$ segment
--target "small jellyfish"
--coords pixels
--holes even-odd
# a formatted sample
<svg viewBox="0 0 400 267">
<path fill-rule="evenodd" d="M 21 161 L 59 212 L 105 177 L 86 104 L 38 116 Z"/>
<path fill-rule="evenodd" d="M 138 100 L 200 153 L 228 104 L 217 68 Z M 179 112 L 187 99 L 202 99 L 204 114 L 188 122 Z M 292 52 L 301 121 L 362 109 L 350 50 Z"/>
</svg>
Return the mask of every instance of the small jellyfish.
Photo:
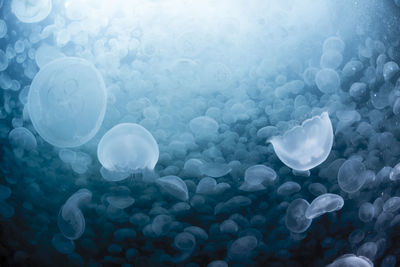
<svg viewBox="0 0 400 267">
<path fill-rule="evenodd" d="M 174 245 L 178 250 L 185 251 L 191 251 L 195 248 L 196 244 L 196 240 L 192 233 L 187 232 L 183 232 L 177 234 L 174 239 Z"/>
<path fill-rule="evenodd" d="M 338 210 L 339 210 L 343 207 L 344 203 L 344 201 L 342 197 L 338 195 L 329 193 L 325 193 L 325 194 L 319 196 L 312 201 L 310 205 L 307 209 L 305 213 L 306 218 L 311 219 L 318 217 L 328 212 L 332 212 Z"/>
<path fill-rule="evenodd" d="M 30 118 L 35 129 L 42 138 L 49 143 L 55 146 L 63 148 L 68 147 L 77 147 L 89 141 L 98 131 L 102 123 L 105 114 L 106 106 L 106 91 L 103 79 L 98 70 L 89 62 L 83 59 L 71 57 L 66 57 L 55 60 L 41 68 L 34 78 L 30 87 L 28 98 L 28 107 Z"/>
<path fill-rule="evenodd" d="M 320 61 L 320 66 L 323 68 L 337 69 L 342 63 L 343 58 L 342 54 L 337 51 L 332 50 L 328 50 L 322 54 Z"/>
<path fill-rule="evenodd" d="M 392 61 L 385 63 L 383 67 L 383 76 L 386 82 L 387 81 L 388 81 L 398 73 L 400 69 L 397 63 Z"/>
<path fill-rule="evenodd" d="M 275 171 L 271 168 L 264 165 L 253 165 L 246 169 L 244 179 L 247 184 L 253 185 L 257 185 L 265 183 L 272 184 L 273 184 L 277 177 L 277 175 Z"/>
<path fill-rule="evenodd" d="M 73 240 L 67 238 L 60 234 L 55 234 L 52 239 L 51 242 L 55 249 L 59 252 L 63 254 L 68 254 L 72 253 L 75 249 L 75 245 Z"/>
<path fill-rule="evenodd" d="M 200 170 L 202 174 L 208 176 L 216 178 L 224 176 L 231 172 L 232 169 L 231 168 L 228 164 L 220 163 L 205 163 L 200 166 Z"/>
<path fill-rule="evenodd" d="M 171 175 L 163 177 L 162 177 L 156 180 L 156 184 L 158 184 L 162 189 L 164 191 L 170 195 L 182 201 L 187 201 L 189 197 L 187 187 L 184 181 L 179 177 Z"/>
<path fill-rule="evenodd" d="M 153 170 L 158 160 L 159 154 L 158 144 L 150 133 L 143 127 L 137 124 L 131 123 L 122 123 L 115 126 L 107 132 L 101 139 L 98 145 L 97 152 L 98 159 L 104 168 L 111 172 L 124 173 L 133 173 L 133 172 L 146 169 Z"/>
<path fill-rule="evenodd" d="M 39 22 L 45 19 L 50 13 L 52 9 L 52 0 L 12 0 L 11 5 L 11 10 L 14 14 L 21 22 L 28 23 L 34 23 Z"/>
<path fill-rule="evenodd" d="M 286 213 L 285 222 L 286 227 L 292 232 L 297 233 L 302 233 L 304 232 L 310 227 L 312 220 L 305 217 L 305 213 L 307 209 L 310 205 L 306 200 L 300 198 L 291 202 L 287 209 Z"/>
<path fill-rule="evenodd" d="M 131 192 L 129 188 L 125 186 L 119 186 L 111 188 L 111 193 L 106 195 L 106 199 L 109 204 L 116 208 L 120 209 L 124 209 L 129 207 L 134 204 L 135 200 L 134 198 L 130 196 Z"/>
<path fill-rule="evenodd" d="M 206 266 L 209 267 L 228 267 L 228 263 L 226 261 L 220 260 L 216 260 L 211 262 Z"/>
<path fill-rule="evenodd" d="M 23 127 L 17 127 L 10 132 L 9 135 L 10 144 L 14 147 L 16 148 L 20 148 L 25 150 L 30 151 L 36 148 L 37 146 L 37 142 L 35 137 L 27 128 Z"/>
<path fill-rule="evenodd" d="M 173 221 L 172 217 L 167 215 L 162 214 L 156 216 L 151 224 L 151 228 L 153 232 L 156 236 L 163 236 L 167 234 L 170 230 L 171 226 L 171 224 Z"/>
<path fill-rule="evenodd" d="M 9 64 L 8 59 L 6 53 L 2 50 L 0 48 L 0 71 L 3 71 L 7 69 Z"/>
<path fill-rule="evenodd" d="M 340 53 L 344 53 L 343 52 L 345 48 L 345 44 L 344 41 L 340 38 L 335 36 L 331 36 L 324 41 L 323 46 L 323 52 L 331 51 L 335 51 Z"/>
<path fill-rule="evenodd" d="M 81 210 L 79 209 L 82 205 L 90 201 L 92 197 L 92 193 L 86 189 L 80 189 L 69 198 L 61 208 L 58 217 L 58 226 L 62 234 L 67 238 L 73 240 L 77 239 L 83 235 L 85 228 L 85 219 Z"/>
<path fill-rule="evenodd" d="M 384 203 L 383 207 L 383 211 L 393 213 L 397 212 L 400 208 L 400 197 L 397 197 L 395 196 L 390 198 Z"/>
<path fill-rule="evenodd" d="M 333 143 L 333 128 L 329 116 L 327 112 L 323 112 L 320 116 L 315 116 L 304 121 L 300 126 L 296 126 L 286 132 L 281 136 L 275 136 L 268 140 L 273 146 L 275 152 L 280 160 L 291 168 L 300 171 L 307 171 L 317 166 L 326 160 L 331 150 Z"/>
<path fill-rule="evenodd" d="M 295 193 L 300 191 L 301 189 L 301 187 L 297 182 L 289 181 L 287 182 L 286 182 L 280 186 L 279 186 L 277 190 L 277 194 L 283 196 L 288 196 Z"/>
<path fill-rule="evenodd" d="M 315 79 L 315 82 L 318 88 L 322 93 L 329 94 L 336 92 L 340 85 L 340 78 L 338 74 L 335 70 L 326 68 L 324 68 L 317 72 Z"/>
<path fill-rule="evenodd" d="M 375 215 L 375 210 L 374 205 L 368 202 L 365 202 L 360 206 L 358 216 L 359 214 L 359 219 L 363 222 L 371 222 Z"/>
<path fill-rule="evenodd" d="M 199 194 L 210 195 L 214 194 L 215 188 L 217 185 L 217 183 L 215 179 L 210 177 L 206 177 L 202 179 L 201 179 L 198 184 L 196 188 L 196 193 Z"/>
<path fill-rule="evenodd" d="M 346 254 L 338 258 L 332 263 L 326 266 L 329 267 L 373 267 L 374 265 L 369 259 L 363 256 L 357 256 L 353 254 Z"/>
<path fill-rule="evenodd" d="M 209 117 L 205 116 L 200 116 L 193 119 L 189 122 L 189 127 L 190 129 L 197 138 L 204 139 L 211 139 L 215 136 L 217 135 L 219 127 L 218 123 L 213 119 Z"/>
<path fill-rule="evenodd" d="M 234 241 L 231 245 L 228 250 L 228 258 L 229 258 L 236 261 L 244 261 L 248 260 L 252 256 L 254 249 L 258 246 L 258 242 L 257 238 L 251 235 L 247 235 L 239 238 Z"/>
<path fill-rule="evenodd" d="M 359 191 L 364 184 L 366 180 L 366 169 L 364 165 L 360 160 L 356 159 L 347 159 L 342 165 L 339 170 L 337 175 L 339 187 L 346 193 L 353 193 Z"/>
</svg>

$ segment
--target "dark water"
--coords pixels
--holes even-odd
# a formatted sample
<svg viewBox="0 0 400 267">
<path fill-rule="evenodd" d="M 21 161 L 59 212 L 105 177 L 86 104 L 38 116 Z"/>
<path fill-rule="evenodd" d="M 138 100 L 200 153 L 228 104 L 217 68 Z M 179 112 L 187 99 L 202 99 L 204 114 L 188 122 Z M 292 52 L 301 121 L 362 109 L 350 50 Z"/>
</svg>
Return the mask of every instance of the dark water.
<svg viewBox="0 0 400 267">
<path fill-rule="evenodd" d="M 348 1 L 312 0 L 258 1 L 102 0 L 0 0 L 0 266 L 207 266 L 211 267 L 236 266 L 399 266 L 400 258 L 400 127 L 400 1 Z"/>
</svg>

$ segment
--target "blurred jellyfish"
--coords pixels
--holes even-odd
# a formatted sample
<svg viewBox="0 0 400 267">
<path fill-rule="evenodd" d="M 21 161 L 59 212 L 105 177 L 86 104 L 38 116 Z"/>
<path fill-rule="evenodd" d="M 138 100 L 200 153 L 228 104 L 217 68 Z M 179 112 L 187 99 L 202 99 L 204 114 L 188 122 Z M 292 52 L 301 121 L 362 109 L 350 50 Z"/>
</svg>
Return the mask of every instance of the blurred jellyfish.
<svg viewBox="0 0 400 267">
<path fill-rule="evenodd" d="M 39 22 L 45 19 L 50 13 L 52 9 L 52 0 L 12 0 L 11 5 L 11 10 L 14 14 L 21 22 L 28 23 L 34 23 Z"/>
<path fill-rule="evenodd" d="M 77 147 L 87 142 L 96 134 L 102 123 L 105 114 L 106 104 L 106 91 L 103 79 L 101 75 L 95 67 L 89 62 L 83 59 L 70 57 L 65 57 L 53 61 L 44 66 L 35 76 L 30 87 L 28 98 L 28 106 L 30 118 L 35 129 L 44 140 L 53 145 L 59 147 Z"/>
<path fill-rule="evenodd" d="M 343 207 L 344 203 L 344 201 L 342 197 L 338 195 L 329 193 L 325 193 L 325 194 L 319 196 L 312 201 L 310 205 L 306 210 L 305 215 L 306 218 L 311 219 L 318 217 L 328 212 L 332 212 L 338 210 L 339 210 Z"/>
<path fill-rule="evenodd" d="M 185 183 L 181 178 L 177 176 L 170 175 L 168 176 L 162 177 L 156 180 L 156 182 L 165 192 L 174 197 L 182 201 L 187 201 L 189 197 L 187 187 Z"/>
<path fill-rule="evenodd" d="M 315 116 L 304 121 L 300 126 L 296 126 L 286 132 L 281 136 L 275 136 L 268 140 L 273 146 L 275 152 L 280 160 L 291 168 L 300 171 L 306 171 L 317 166 L 326 160 L 331 150 L 333 143 L 333 128 L 329 116 L 327 112 L 323 112 L 320 116 Z"/>
<path fill-rule="evenodd" d="M 23 127 L 17 127 L 10 132 L 9 135 L 10 144 L 14 147 L 16 148 L 20 148 L 29 151 L 35 149 L 37 145 L 37 142 L 33 134 L 27 129 Z"/>
<path fill-rule="evenodd" d="M 58 217 L 58 226 L 62 234 L 67 238 L 71 240 L 75 240 L 82 236 L 84 232 L 85 228 L 85 219 L 81 210 L 80 211 L 80 206 L 90 201 L 92 197 L 92 193 L 86 189 L 80 189 L 69 198 L 66 202 L 61 208 Z"/>
<path fill-rule="evenodd" d="M 115 126 L 107 132 L 101 139 L 98 145 L 97 154 L 99 160 L 103 167 L 109 171 L 119 173 L 122 175 L 117 177 L 125 177 L 124 173 L 132 173 L 141 170 L 148 169 L 153 170 L 158 160 L 159 154 L 158 144 L 150 133 L 143 127 L 137 124 L 131 123 L 122 123 Z"/>
<path fill-rule="evenodd" d="M 312 220 L 305 217 L 305 213 L 307 209 L 310 205 L 306 200 L 300 198 L 291 202 L 286 212 L 285 223 L 286 227 L 292 232 L 297 233 L 302 233 L 304 232 L 310 227 Z"/>
<path fill-rule="evenodd" d="M 338 258 L 332 263 L 327 266 L 328 267 L 373 267 L 374 265 L 369 259 L 363 256 L 357 256 L 353 254 L 346 254 Z"/>
<path fill-rule="evenodd" d="M 324 68 L 326 69 L 322 69 L 316 74 L 315 81 L 315 82 L 318 88 L 322 93 L 329 94 L 333 93 L 339 88 L 340 84 L 340 78 L 336 71 L 332 69 Z"/>
</svg>

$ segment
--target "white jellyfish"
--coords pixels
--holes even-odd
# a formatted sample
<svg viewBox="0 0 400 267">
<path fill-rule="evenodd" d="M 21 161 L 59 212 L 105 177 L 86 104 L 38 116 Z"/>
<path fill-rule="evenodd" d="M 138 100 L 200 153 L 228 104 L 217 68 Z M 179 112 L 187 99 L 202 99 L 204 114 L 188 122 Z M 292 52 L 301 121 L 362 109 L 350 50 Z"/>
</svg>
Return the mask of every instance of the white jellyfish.
<svg viewBox="0 0 400 267">
<path fill-rule="evenodd" d="M 358 192 L 364 184 L 366 180 L 366 170 L 364 164 L 360 160 L 356 159 L 348 159 L 343 163 L 338 172 L 337 179 L 338 177 L 338 185 L 344 192 L 351 193 Z"/>
<path fill-rule="evenodd" d="M 14 129 L 9 133 L 9 140 L 11 145 L 16 148 L 20 148 L 29 151 L 35 149 L 37 145 L 37 142 L 34 136 L 29 130 L 24 127 L 18 127 Z"/>
<path fill-rule="evenodd" d="M 315 82 L 318 88 L 322 93 L 329 94 L 333 93 L 339 88 L 340 84 L 340 78 L 338 74 L 335 70 L 327 68 L 323 69 L 322 69 L 316 74 L 315 81 Z"/>
<path fill-rule="evenodd" d="M 80 211 L 80 207 L 84 204 L 90 201 L 92 197 L 92 193 L 86 189 L 80 189 L 69 198 L 66 202 L 61 208 L 58 217 L 58 226 L 62 234 L 67 238 L 73 240 L 77 239 L 82 236 L 85 229 L 85 219 L 81 210 Z"/>
<path fill-rule="evenodd" d="M 310 205 L 306 200 L 299 198 L 300 199 L 293 200 L 288 207 L 286 212 L 285 223 L 286 227 L 292 232 L 297 233 L 302 233 L 304 232 L 310 227 L 312 220 L 305 217 L 305 213 L 307 209 Z"/>
<path fill-rule="evenodd" d="M 181 178 L 177 176 L 170 175 L 168 176 L 162 177 L 156 180 L 156 184 L 158 184 L 165 192 L 174 197 L 182 201 L 187 201 L 189 197 L 187 187 L 185 183 Z"/>
<path fill-rule="evenodd" d="M 137 124 L 131 123 L 122 123 L 115 126 L 106 133 L 101 139 L 98 145 L 97 151 L 97 155 L 100 162 L 105 169 L 112 172 L 120 173 L 121 175 L 116 176 L 124 178 L 128 177 L 123 173 L 132 173 L 137 171 L 146 169 L 153 170 L 158 160 L 159 155 L 159 151 L 157 143 L 149 131 Z"/>
<path fill-rule="evenodd" d="M 346 254 L 338 258 L 332 263 L 327 266 L 328 267 L 373 267 L 374 265 L 369 259 L 363 256 L 357 256 L 353 254 Z"/>
<path fill-rule="evenodd" d="M 205 116 L 200 116 L 193 119 L 189 122 L 189 127 L 196 137 L 202 139 L 211 139 L 217 134 L 219 127 L 218 123 L 213 119 L 209 117 Z"/>
<path fill-rule="evenodd" d="M 342 197 L 338 195 L 329 193 L 325 193 L 325 194 L 319 196 L 312 201 L 310 205 L 306 210 L 305 215 L 306 218 L 311 219 L 318 217 L 328 212 L 332 212 L 338 210 L 339 210 L 343 207 L 344 203 L 344 201 Z"/>
<path fill-rule="evenodd" d="M 20 21 L 26 23 L 34 23 L 39 22 L 45 19 L 50 13 L 52 9 L 52 0 L 12 0 L 11 5 L 11 10 Z"/>
<path fill-rule="evenodd" d="M 304 121 L 300 126 L 296 126 L 286 132 L 281 136 L 275 136 L 268 140 L 273 146 L 275 152 L 280 160 L 291 168 L 300 171 L 306 171 L 317 166 L 326 160 L 331 150 L 333 143 L 333 128 L 329 116 L 327 112 L 323 112 L 320 116 L 315 116 Z"/>
<path fill-rule="evenodd" d="M 101 75 L 95 67 L 89 62 L 83 59 L 71 57 L 65 57 L 53 61 L 45 65 L 35 76 L 30 87 L 28 98 L 28 108 L 30 117 L 33 125 L 37 132 L 44 140 L 53 145 L 59 147 L 77 147 L 87 142 L 96 134 L 102 123 L 105 114 L 106 106 L 106 91 L 103 79 Z"/>
</svg>

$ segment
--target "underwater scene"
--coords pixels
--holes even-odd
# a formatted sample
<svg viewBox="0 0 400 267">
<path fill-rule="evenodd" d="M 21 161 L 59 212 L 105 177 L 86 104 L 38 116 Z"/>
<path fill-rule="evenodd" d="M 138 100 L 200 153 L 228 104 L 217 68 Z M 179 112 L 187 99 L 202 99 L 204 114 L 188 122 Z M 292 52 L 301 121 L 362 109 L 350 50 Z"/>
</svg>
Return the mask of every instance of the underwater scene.
<svg viewBox="0 0 400 267">
<path fill-rule="evenodd" d="M 0 267 L 38 266 L 129 267 L 237 267 L 241 266 L 268 267 L 400 267 L 400 0 L 0 0 Z"/>
</svg>

